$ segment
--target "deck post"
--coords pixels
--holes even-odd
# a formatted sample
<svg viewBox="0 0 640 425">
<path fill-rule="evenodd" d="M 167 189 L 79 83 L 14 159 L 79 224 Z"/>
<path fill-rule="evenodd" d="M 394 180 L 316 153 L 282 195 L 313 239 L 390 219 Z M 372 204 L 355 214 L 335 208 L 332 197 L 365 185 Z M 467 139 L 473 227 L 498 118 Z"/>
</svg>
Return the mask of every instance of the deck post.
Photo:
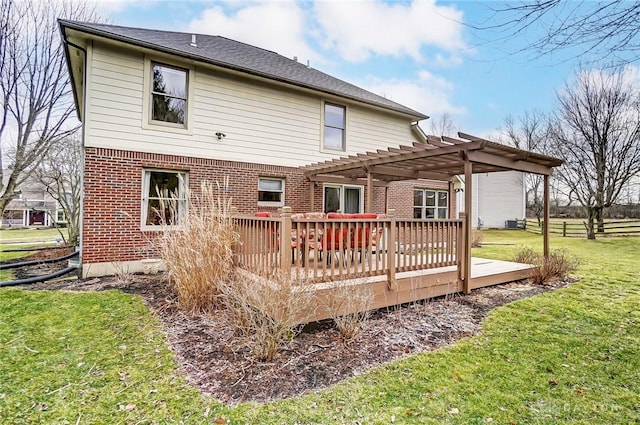
<svg viewBox="0 0 640 425">
<path fill-rule="evenodd" d="M 309 193 L 310 205 L 310 212 L 315 212 L 315 187 L 317 183 L 314 181 L 310 181 L 310 189 Z"/>
<path fill-rule="evenodd" d="M 466 273 L 465 266 L 466 268 L 465 251 L 464 246 L 466 239 L 465 235 L 467 230 L 466 225 L 466 212 L 459 212 L 459 218 L 461 221 L 461 225 L 460 232 L 457 234 L 456 249 L 459 282 L 464 282 L 466 277 Z"/>
<path fill-rule="evenodd" d="M 549 207 L 550 187 L 550 175 L 544 175 L 544 190 L 543 219 L 543 253 L 545 261 L 548 261 L 549 257 L 549 231 L 550 211 Z"/>
<path fill-rule="evenodd" d="M 463 252 L 464 250 L 465 272 L 465 277 L 463 283 L 463 291 L 465 294 L 469 294 L 471 290 L 470 279 L 471 281 L 471 256 L 472 234 L 472 225 L 471 221 L 473 208 L 472 201 L 473 188 L 472 175 L 473 170 L 472 163 L 467 159 L 464 164 L 465 178 L 465 222 L 464 243 Z"/>
<path fill-rule="evenodd" d="M 396 272 L 395 268 L 396 266 L 395 262 L 396 252 L 396 209 L 388 209 L 387 214 L 390 220 L 390 225 L 388 233 L 388 238 L 386 246 L 387 264 L 387 285 L 390 290 L 397 290 L 397 283 L 395 273 Z"/>
<path fill-rule="evenodd" d="M 291 271 L 292 258 L 291 241 L 292 221 L 291 217 L 292 213 L 292 208 L 288 206 L 283 206 L 280 221 L 281 221 L 279 242 L 280 264 L 280 269 L 286 276 L 290 275 Z"/>
</svg>

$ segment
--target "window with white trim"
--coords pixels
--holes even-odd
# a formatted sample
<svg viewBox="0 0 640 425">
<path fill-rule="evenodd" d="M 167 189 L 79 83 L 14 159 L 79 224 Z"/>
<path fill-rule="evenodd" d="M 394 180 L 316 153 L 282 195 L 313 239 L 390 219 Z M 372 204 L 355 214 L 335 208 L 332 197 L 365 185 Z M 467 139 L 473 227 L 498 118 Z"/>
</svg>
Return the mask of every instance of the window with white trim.
<svg viewBox="0 0 640 425">
<path fill-rule="evenodd" d="M 326 213 L 339 211 L 343 213 L 362 213 L 363 209 L 364 197 L 363 186 L 340 185 L 330 184 L 325 184 L 323 187 L 323 211 Z"/>
<path fill-rule="evenodd" d="M 57 210 L 56 211 L 56 217 L 55 219 L 56 223 L 66 223 L 67 221 L 66 215 L 64 211 L 64 210 L 59 209 Z"/>
<path fill-rule="evenodd" d="M 184 172 L 169 170 L 144 170 L 144 178 L 142 206 L 142 225 L 146 227 L 164 225 L 178 225 L 186 210 L 186 191 L 188 174 Z"/>
<path fill-rule="evenodd" d="M 272 178 L 262 177 L 258 179 L 258 205 L 269 206 L 283 206 L 285 197 L 285 181 L 281 178 Z"/>
<path fill-rule="evenodd" d="M 444 219 L 448 218 L 448 199 L 449 195 L 447 191 L 434 190 L 428 189 L 414 189 L 414 218 L 421 219 Z"/>
<path fill-rule="evenodd" d="M 179 127 L 186 127 L 186 123 L 188 84 L 188 71 L 189 70 L 156 62 L 151 62 L 150 109 L 150 122 L 155 123 L 167 124 Z"/>
<path fill-rule="evenodd" d="M 323 148 L 332 150 L 345 151 L 345 135 L 346 113 L 346 107 L 329 103 L 325 103 L 324 108 L 324 121 Z"/>
</svg>

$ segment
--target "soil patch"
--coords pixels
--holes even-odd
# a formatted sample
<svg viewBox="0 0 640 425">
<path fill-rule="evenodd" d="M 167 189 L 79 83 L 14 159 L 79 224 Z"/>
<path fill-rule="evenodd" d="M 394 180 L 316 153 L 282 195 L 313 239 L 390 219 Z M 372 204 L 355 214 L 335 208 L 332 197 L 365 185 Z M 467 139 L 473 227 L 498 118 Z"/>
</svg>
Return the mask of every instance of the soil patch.
<svg viewBox="0 0 640 425">
<path fill-rule="evenodd" d="M 54 273 L 66 267 L 68 260 L 64 260 L 50 263 L 42 263 L 11 269 L 12 273 L 15 275 L 16 279 L 22 279 Z M 2 263 L 7 264 L 32 261 L 43 261 L 62 257 L 73 252 L 74 248 L 64 247 L 55 248 L 37 251 L 25 257 L 9 260 Z"/>
<path fill-rule="evenodd" d="M 297 396 L 306 392 L 322 389 L 399 358 L 449 345 L 480 331 L 483 320 L 492 309 L 510 302 L 565 286 L 570 282 L 560 282 L 547 286 L 536 285 L 523 281 L 475 290 L 469 295 L 449 296 L 372 312 L 365 329 L 354 341 L 346 343 L 328 321 L 308 325 L 270 362 L 260 362 L 251 356 L 246 340 L 236 335 L 224 309 L 207 315 L 192 317 L 178 310 L 176 297 L 163 276 L 133 275 L 126 282 L 113 277 L 84 280 L 68 280 L 30 285 L 26 289 L 102 290 L 115 289 L 141 296 L 147 306 L 162 322 L 170 346 L 179 360 L 179 369 L 192 385 L 224 402 L 233 404 L 245 401 L 265 402 L 277 399 Z"/>
</svg>

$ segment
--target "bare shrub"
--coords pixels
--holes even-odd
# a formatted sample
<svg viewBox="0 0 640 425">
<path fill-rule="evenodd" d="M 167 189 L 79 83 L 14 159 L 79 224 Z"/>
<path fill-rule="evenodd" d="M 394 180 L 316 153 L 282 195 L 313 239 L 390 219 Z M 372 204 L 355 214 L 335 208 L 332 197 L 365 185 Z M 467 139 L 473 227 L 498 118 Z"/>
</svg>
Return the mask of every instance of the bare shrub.
<svg viewBox="0 0 640 425">
<path fill-rule="evenodd" d="M 472 247 L 481 247 L 484 239 L 484 236 L 481 230 L 476 229 L 472 229 L 472 236 L 471 234 L 472 239 L 471 243 Z"/>
<path fill-rule="evenodd" d="M 271 360 L 287 341 L 291 341 L 302 328 L 302 324 L 308 322 L 315 300 L 314 292 L 302 290 L 305 282 L 294 278 L 289 274 L 280 273 L 269 279 L 264 278 L 240 272 L 235 275 L 235 279 L 229 280 L 221 287 L 223 299 L 237 332 L 246 337 L 246 343 L 252 354 L 259 360 Z"/>
<path fill-rule="evenodd" d="M 563 279 L 576 270 L 579 264 L 579 260 L 573 256 L 569 254 L 567 250 L 563 249 L 551 251 L 547 260 L 543 255 L 530 248 L 523 248 L 516 253 L 515 262 L 530 264 L 537 266 L 531 270 L 530 277 L 535 284 L 543 284 L 548 282 L 553 279 Z"/>
<path fill-rule="evenodd" d="M 367 322 L 373 301 L 373 293 L 372 289 L 361 282 L 349 282 L 342 281 L 335 282 L 335 286 L 328 290 L 325 299 L 327 313 L 346 342 L 350 342 L 354 340 L 365 327 Z"/>
<path fill-rule="evenodd" d="M 177 294 L 180 308 L 194 314 L 201 313 L 218 306 L 221 287 L 233 272 L 233 254 L 232 247 L 239 237 L 234 227 L 231 212 L 231 199 L 219 194 L 228 192 L 221 189 L 220 184 L 205 181 L 201 185 L 200 192 L 196 195 L 187 190 L 186 197 L 186 207 L 179 226 L 164 226 L 160 236 L 157 241 L 160 255 L 164 261 L 168 276 Z M 177 217 L 177 201 L 170 206 L 173 216 Z M 224 186 L 228 186 L 228 179 L 225 179 Z"/>
<path fill-rule="evenodd" d="M 117 284 L 125 284 L 131 282 L 133 279 L 133 275 L 128 264 L 119 262 L 112 262 L 111 265 L 114 272 L 114 276 Z"/>
</svg>

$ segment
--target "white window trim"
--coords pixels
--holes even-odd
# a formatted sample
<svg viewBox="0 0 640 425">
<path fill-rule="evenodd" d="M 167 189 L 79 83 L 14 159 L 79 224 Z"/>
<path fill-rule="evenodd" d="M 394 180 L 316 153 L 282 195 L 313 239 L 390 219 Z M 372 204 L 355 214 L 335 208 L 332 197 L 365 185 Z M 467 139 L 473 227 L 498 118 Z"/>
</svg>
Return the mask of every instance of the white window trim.
<svg viewBox="0 0 640 425">
<path fill-rule="evenodd" d="M 180 216 L 186 213 L 187 205 L 186 190 L 189 186 L 189 174 L 187 171 L 168 169 L 144 168 L 142 172 L 141 210 L 140 223 L 142 231 L 160 231 L 163 227 L 168 228 L 176 228 L 180 227 L 180 223 L 168 226 L 152 225 L 146 224 L 146 219 L 148 215 L 148 208 L 147 195 L 149 191 L 150 179 L 150 172 L 157 172 L 181 174 L 183 178 L 182 194 L 184 201 L 184 209 L 180 212 Z M 181 217 L 177 220 L 180 221 Z"/>
<path fill-rule="evenodd" d="M 282 187 L 281 194 L 282 192 L 281 201 L 276 202 L 268 201 L 259 201 L 258 199 L 257 205 L 267 207 L 276 207 L 285 205 L 286 183 L 285 179 L 280 177 L 274 177 L 262 176 L 258 178 L 258 192 L 260 192 L 259 182 L 263 179 L 268 180 L 278 180 L 282 182 Z"/>
<path fill-rule="evenodd" d="M 193 105 L 195 89 L 195 67 L 190 65 L 175 62 L 169 59 L 152 56 L 145 56 L 144 63 L 143 96 L 142 124 L 142 128 L 148 130 L 158 130 L 164 132 L 168 132 L 182 134 L 193 134 L 192 124 L 193 120 Z M 153 62 L 171 67 L 183 69 L 187 71 L 187 98 L 184 125 L 178 125 L 174 123 L 167 123 L 160 121 L 151 120 L 151 96 L 152 64 Z"/>
<path fill-rule="evenodd" d="M 423 205 L 419 207 L 421 208 L 421 212 L 425 212 L 427 208 L 434 208 L 434 218 L 428 220 L 444 220 L 449 219 L 451 214 L 450 207 L 450 194 L 448 190 L 441 189 L 423 188 L 415 187 L 414 192 L 419 190 L 423 192 Z M 437 204 L 438 194 L 441 193 L 447 193 L 447 201 L 446 206 L 442 207 L 437 205 L 433 206 L 426 206 L 426 191 L 431 191 L 435 192 L 436 202 Z M 446 209 L 446 218 L 437 218 L 437 211 L 442 209 Z M 418 207 L 413 203 L 412 207 L 414 212 Z M 420 215 L 426 215 L 425 213 Z M 425 217 L 420 219 L 426 219 Z"/>
<path fill-rule="evenodd" d="M 327 187 L 340 188 L 340 212 L 344 213 L 344 204 L 345 188 L 352 188 L 359 189 L 360 196 L 359 203 L 360 207 L 358 213 L 364 213 L 364 185 L 345 185 L 324 183 L 322 191 L 322 205 L 323 211 L 325 206 L 325 188 Z"/>
<path fill-rule="evenodd" d="M 347 152 L 348 148 L 348 128 L 348 106 L 344 104 L 327 100 L 321 101 L 321 112 L 320 135 L 320 152 L 327 153 L 337 155 L 343 155 Z M 327 104 L 335 106 L 344 108 L 344 118 L 343 149 L 334 149 L 325 147 L 324 133 L 325 127 L 325 107 Z"/>
</svg>

